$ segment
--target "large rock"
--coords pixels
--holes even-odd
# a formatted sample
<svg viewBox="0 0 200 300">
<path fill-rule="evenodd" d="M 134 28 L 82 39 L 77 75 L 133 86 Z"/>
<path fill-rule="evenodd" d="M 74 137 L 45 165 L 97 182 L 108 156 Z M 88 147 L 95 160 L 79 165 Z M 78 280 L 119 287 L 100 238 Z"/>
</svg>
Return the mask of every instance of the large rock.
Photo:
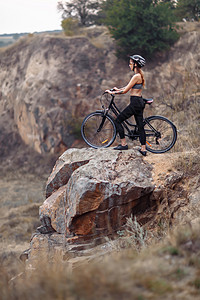
<svg viewBox="0 0 200 300">
<path fill-rule="evenodd" d="M 192 194 L 188 190 L 188 183 L 184 181 L 184 174 L 173 167 L 179 158 L 178 153 L 168 153 L 163 155 L 153 154 L 143 158 L 136 149 L 120 152 L 111 149 L 101 149 L 97 150 L 91 149 L 71 149 L 65 152 L 58 160 L 48 180 L 46 188 L 46 199 L 40 208 L 40 216 L 42 224 L 36 231 L 32 237 L 29 251 L 21 255 L 32 264 L 36 260 L 42 260 L 42 254 L 51 260 L 56 259 L 58 255 L 67 260 L 73 257 L 94 253 L 99 246 L 102 254 L 109 238 L 117 238 L 126 228 L 127 216 L 136 217 L 137 221 L 148 230 L 153 230 L 152 234 L 160 238 L 172 224 L 179 224 L 186 210 Z M 199 188 L 199 181 L 196 179 L 195 189 Z"/>
<path fill-rule="evenodd" d="M 69 149 L 59 158 L 48 180 L 46 190 L 47 199 L 40 208 L 40 218 L 42 221 L 49 218 L 52 226 L 53 230 L 66 236 L 75 235 L 90 238 L 98 237 L 101 235 L 111 234 L 121 228 L 126 222 L 126 218 L 132 214 L 140 213 L 151 205 L 149 199 L 154 187 L 151 176 L 151 166 L 143 161 L 140 154 L 131 150 L 124 152 L 102 149 L 97 150 L 91 149 Z"/>
</svg>

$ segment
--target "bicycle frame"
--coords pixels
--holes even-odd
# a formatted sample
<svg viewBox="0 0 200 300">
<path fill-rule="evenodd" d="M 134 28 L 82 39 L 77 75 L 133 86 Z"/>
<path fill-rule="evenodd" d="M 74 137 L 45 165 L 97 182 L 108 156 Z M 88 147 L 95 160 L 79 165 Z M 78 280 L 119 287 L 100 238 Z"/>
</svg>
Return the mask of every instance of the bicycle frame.
<svg viewBox="0 0 200 300">
<path fill-rule="evenodd" d="M 130 123 L 128 120 L 124 120 L 126 121 L 122 122 L 122 126 L 125 128 L 128 133 L 129 134 L 124 133 L 126 134 L 124 135 L 133 140 L 135 140 L 139 138 L 139 133 L 137 133 L 137 125 L 135 124 Z M 120 111 L 114 102 L 114 100 L 115 96 L 111 94 L 112 98 L 108 107 L 108 108 L 103 111 L 105 111 L 104 115 L 105 117 L 103 118 L 98 130 L 97 129 L 98 133 L 102 128 L 104 124 L 106 117 L 110 109 L 117 117 L 120 113 Z M 151 136 L 153 131 L 157 137 L 158 138 L 160 137 L 160 133 L 148 122 L 148 119 L 144 118 L 143 120 L 144 124 L 147 123 L 151 129 L 151 134 L 148 134 L 147 131 L 149 130 L 146 130 L 146 136 Z M 134 127 L 134 130 L 130 130 L 128 126 Z"/>
</svg>

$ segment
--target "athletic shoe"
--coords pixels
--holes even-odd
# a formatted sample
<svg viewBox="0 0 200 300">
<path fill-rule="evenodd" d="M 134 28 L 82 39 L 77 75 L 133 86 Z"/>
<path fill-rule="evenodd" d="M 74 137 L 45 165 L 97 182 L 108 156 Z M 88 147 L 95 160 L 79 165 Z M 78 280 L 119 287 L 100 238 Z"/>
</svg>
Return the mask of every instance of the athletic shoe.
<svg viewBox="0 0 200 300">
<path fill-rule="evenodd" d="M 147 151 L 145 151 L 139 150 L 140 153 L 144 156 L 148 155 L 147 154 Z"/>
<path fill-rule="evenodd" d="M 128 150 L 128 145 L 122 146 L 121 144 L 119 145 L 118 146 L 113 149 L 115 150 Z"/>
</svg>

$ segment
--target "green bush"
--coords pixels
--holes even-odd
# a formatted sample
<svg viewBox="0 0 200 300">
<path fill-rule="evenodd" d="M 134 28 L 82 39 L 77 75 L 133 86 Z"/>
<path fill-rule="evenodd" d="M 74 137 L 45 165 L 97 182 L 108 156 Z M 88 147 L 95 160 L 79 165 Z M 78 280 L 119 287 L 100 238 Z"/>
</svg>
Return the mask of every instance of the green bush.
<svg viewBox="0 0 200 300">
<path fill-rule="evenodd" d="M 65 34 L 65 35 L 70 36 L 72 36 L 78 32 L 78 20 L 70 17 L 69 18 L 62 20 L 62 21 L 61 25 Z"/>
<path fill-rule="evenodd" d="M 110 31 L 117 44 L 117 55 L 122 57 L 135 53 L 143 55 L 146 57 L 151 57 L 156 52 L 166 50 L 177 40 L 179 36 L 175 29 L 174 23 L 175 19 L 172 8 L 170 3 L 166 3 L 158 1 L 148 0 L 123 0 L 119 1 L 115 0 L 107 0 L 104 4 L 102 9 L 105 17 L 104 22 L 109 28 Z"/>
</svg>

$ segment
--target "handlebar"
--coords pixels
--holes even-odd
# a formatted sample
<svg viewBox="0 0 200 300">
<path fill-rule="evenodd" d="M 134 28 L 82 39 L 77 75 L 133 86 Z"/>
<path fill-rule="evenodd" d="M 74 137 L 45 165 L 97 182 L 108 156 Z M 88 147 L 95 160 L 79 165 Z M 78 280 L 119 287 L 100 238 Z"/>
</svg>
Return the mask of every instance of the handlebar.
<svg viewBox="0 0 200 300">
<path fill-rule="evenodd" d="M 105 93 L 104 91 L 102 95 L 107 94 L 109 93 L 105 91 Z M 108 90 L 112 92 L 116 90 L 114 89 L 110 89 L 111 90 Z M 111 95 L 115 96 L 112 94 L 111 94 Z"/>
</svg>

